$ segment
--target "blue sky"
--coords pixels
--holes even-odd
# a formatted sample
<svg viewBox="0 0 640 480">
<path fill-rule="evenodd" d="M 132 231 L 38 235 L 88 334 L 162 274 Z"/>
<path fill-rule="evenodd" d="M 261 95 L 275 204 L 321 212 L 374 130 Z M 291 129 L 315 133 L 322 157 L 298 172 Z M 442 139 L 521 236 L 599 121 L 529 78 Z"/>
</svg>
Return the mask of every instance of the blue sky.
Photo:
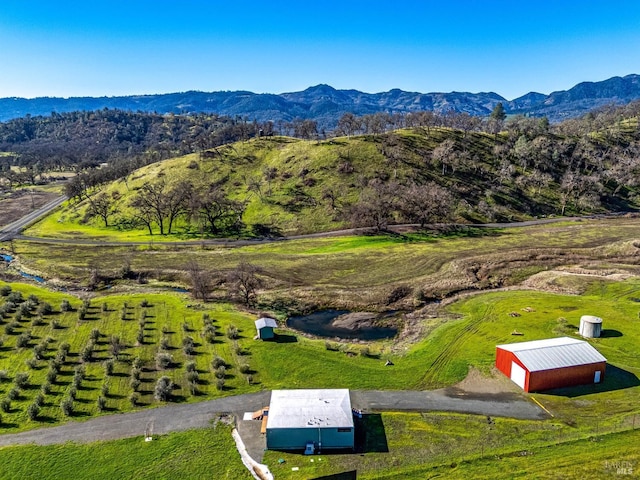
<svg viewBox="0 0 640 480">
<path fill-rule="evenodd" d="M 566 89 L 583 80 L 594 81 L 640 72 L 640 1 L 487 0 L 413 1 L 341 1 L 308 2 L 298 1 L 104 0 L 0 0 L 0 97 L 90 96 L 162 93 L 191 90 L 245 90 L 274 93 L 297 91 L 323 82 L 338 88 L 377 92 L 398 88 L 410 91 L 493 91 L 510 100 L 533 90 L 543 93 Z"/>
</svg>

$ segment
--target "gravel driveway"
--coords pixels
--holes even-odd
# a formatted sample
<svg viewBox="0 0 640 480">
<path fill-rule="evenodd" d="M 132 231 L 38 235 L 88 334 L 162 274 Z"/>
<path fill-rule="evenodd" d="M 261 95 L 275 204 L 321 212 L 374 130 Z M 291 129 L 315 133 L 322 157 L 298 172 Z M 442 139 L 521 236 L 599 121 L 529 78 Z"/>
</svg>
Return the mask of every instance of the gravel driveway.
<svg viewBox="0 0 640 480">
<path fill-rule="evenodd" d="M 540 420 L 548 418 L 547 414 L 537 405 L 519 395 L 510 393 L 490 394 L 470 393 L 462 392 L 454 394 L 447 389 L 432 391 L 351 391 L 352 408 L 368 411 L 412 411 L 416 412 L 435 411 L 445 411 L 514 418 L 526 420 Z"/>
<path fill-rule="evenodd" d="M 13 434 L 0 435 L 0 446 L 23 444 L 35 444 L 42 445 L 62 443 L 69 441 L 82 443 L 116 439 L 144 435 L 148 424 L 153 422 L 153 434 L 162 434 L 208 426 L 211 420 L 217 413 L 254 411 L 268 404 L 270 399 L 270 391 L 234 396 L 196 403 L 182 404 L 142 410 L 134 412 L 102 416 L 82 422 L 70 422 L 59 426 L 34 430 Z"/>
<path fill-rule="evenodd" d="M 242 413 L 255 411 L 270 403 L 270 390 L 257 393 L 233 396 L 196 403 L 173 405 L 127 413 L 102 416 L 82 422 L 70 422 L 63 425 L 18 433 L 0 435 L 0 446 L 24 444 L 34 444 L 43 445 L 70 442 L 86 443 L 144 435 L 147 426 L 153 423 L 153 434 L 165 434 L 171 432 L 206 427 L 217 413 L 232 412 L 242 417 Z M 368 411 L 447 411 L 534 420 L 548 419 L 545 412 L 532 402 L 517 394 L 505 393 L 499 394 L 455 393 L 445 389 L 434 391 L 371 391 L 357 390 L 351 391 L 352 407 Z"/>
</svg>

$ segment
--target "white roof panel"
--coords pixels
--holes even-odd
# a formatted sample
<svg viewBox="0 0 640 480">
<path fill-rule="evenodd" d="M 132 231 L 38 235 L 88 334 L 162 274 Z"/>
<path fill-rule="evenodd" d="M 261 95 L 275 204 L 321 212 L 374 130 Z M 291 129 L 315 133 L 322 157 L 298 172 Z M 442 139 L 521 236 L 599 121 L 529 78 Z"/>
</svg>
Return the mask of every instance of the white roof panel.
<svg viewBox="0 0 640 480">
<path fill-rule="evenodd" d="M 562 337 L 542 340 L 501 345 L 496 348 L 512 352 L 523 364 L 529 371 L 541 371 L 587 364 L 606 362 L 606 358 L 587 342 L 569 337 Z"/>
<path fill-rule="evenodd" d="M 318 428 L 329 427 L 340 428 L 353 427 L 353 417 L 348 389 L 302 389 L 298 390 L 272 390 L 266 429 L 277 428 Z"/>
<path fill-rule="evenodd" d="M 274 319 L 266 317 L 264 317 L 259 319 L 254 322 L 256 327 L 258 330 L 262 328 L 267 327 L 277 328 L 277 321 Z"/>
</svg>

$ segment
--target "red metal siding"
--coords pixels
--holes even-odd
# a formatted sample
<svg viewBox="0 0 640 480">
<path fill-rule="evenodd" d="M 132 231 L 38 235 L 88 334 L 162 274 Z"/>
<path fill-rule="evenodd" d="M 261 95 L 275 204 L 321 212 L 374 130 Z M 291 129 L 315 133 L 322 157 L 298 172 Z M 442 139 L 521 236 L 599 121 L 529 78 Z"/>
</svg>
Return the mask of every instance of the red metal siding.
<svg viewBox="0 0 640 480">
<path fill-rule="evenodd" d="M 513 357 L 513 353 L 509 351 L 498 348 L 496 350 L 496 367 L 510 379 L 511 373 L 511 364 Z"/>
<path fill-rule="evenodd" d="M 601 383 L 604 379 L 606 362 L 568 367 L 542 371 L 531 372 L 518 360 L 513 352 L 496 348 L 496 367 L 509 378 L 511 378 L 511 367 L 513 362 L 521 366 L 526 372 L 524 391 L 530 392 L 579 385 L 590 384 L 594 383 L 595 371 L 601 371 Z"/>
<path fill-rule="evenodd" d="M 601 371 L 601 383 L 604 379 L 604 375 L 606 366 L 606 362 L 600 363 L 590 364 L 533 372 L 529 373 L 525 391 L 537 391 L 579 385 L 590 384 L 594 383 L 595 371 Z"/>
<path fill-rule="evenodd" d="M 496 351 L 496 367 L 510 379 L 511 379 L 511 372 L 512 362 L 514 362 L 525 370 L 525 391 L 528 391 L 528 386 L 530 379 L 530 373 L 521 361 L 516 357 L 514 353 L 503 349 L 497 348 Z"/>
</svg>

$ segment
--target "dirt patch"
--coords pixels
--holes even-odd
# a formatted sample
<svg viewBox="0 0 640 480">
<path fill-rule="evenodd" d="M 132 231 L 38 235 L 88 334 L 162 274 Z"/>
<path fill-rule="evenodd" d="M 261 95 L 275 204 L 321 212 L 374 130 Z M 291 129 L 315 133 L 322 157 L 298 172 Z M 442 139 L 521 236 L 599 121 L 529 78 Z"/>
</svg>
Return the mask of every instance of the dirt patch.
<svg viewBox="0 0 640 480">
<path fill-rule="evenodd" d="M 580 295 L 585 291 L 589 284 L 583 280 L 592 280 L 597 281 L 601 280 L 618 281 L 623 281 L 636 275 L 627 271 L 615 269 L 587 269 L 575 266 L 561 269 L 557 269 L 540 272 L 530 277 L 523 282 L 522 286 L 538 290 L 571 295 Z M 572 279 L 582 279 L 579 281 L 572 281 Z"/>
<path fill-rule="evenodd" d="M 21 218 L 32 211 L 43 206 L 58 197 L 59 193 L 38 191 L 17 190 L 0 196 L 0 227 L 7 225 Z"/>
<path fill-rule="evenodd" d="M 477 394 L 489 394 L 493 395 L 500 394 L 511 394 L 523 392 L 514 383 L 494 367 L 491 372 L 490 376 L 483 375 L 478 369 L 472 367 L 469 370 L 467 377 L 460 382 L 444 390 L 451 390 L 451 393 L 463 393 L 468 395 Z"/>
<path fill-rule="evenodd" d="M 354 312 L 352 313 L 344 314 L 337 317 L 331 322 L 334 327 L 355 331 L 365 327 L 380 326 L 376 313 L 368 312 Z"/>
</svg>

